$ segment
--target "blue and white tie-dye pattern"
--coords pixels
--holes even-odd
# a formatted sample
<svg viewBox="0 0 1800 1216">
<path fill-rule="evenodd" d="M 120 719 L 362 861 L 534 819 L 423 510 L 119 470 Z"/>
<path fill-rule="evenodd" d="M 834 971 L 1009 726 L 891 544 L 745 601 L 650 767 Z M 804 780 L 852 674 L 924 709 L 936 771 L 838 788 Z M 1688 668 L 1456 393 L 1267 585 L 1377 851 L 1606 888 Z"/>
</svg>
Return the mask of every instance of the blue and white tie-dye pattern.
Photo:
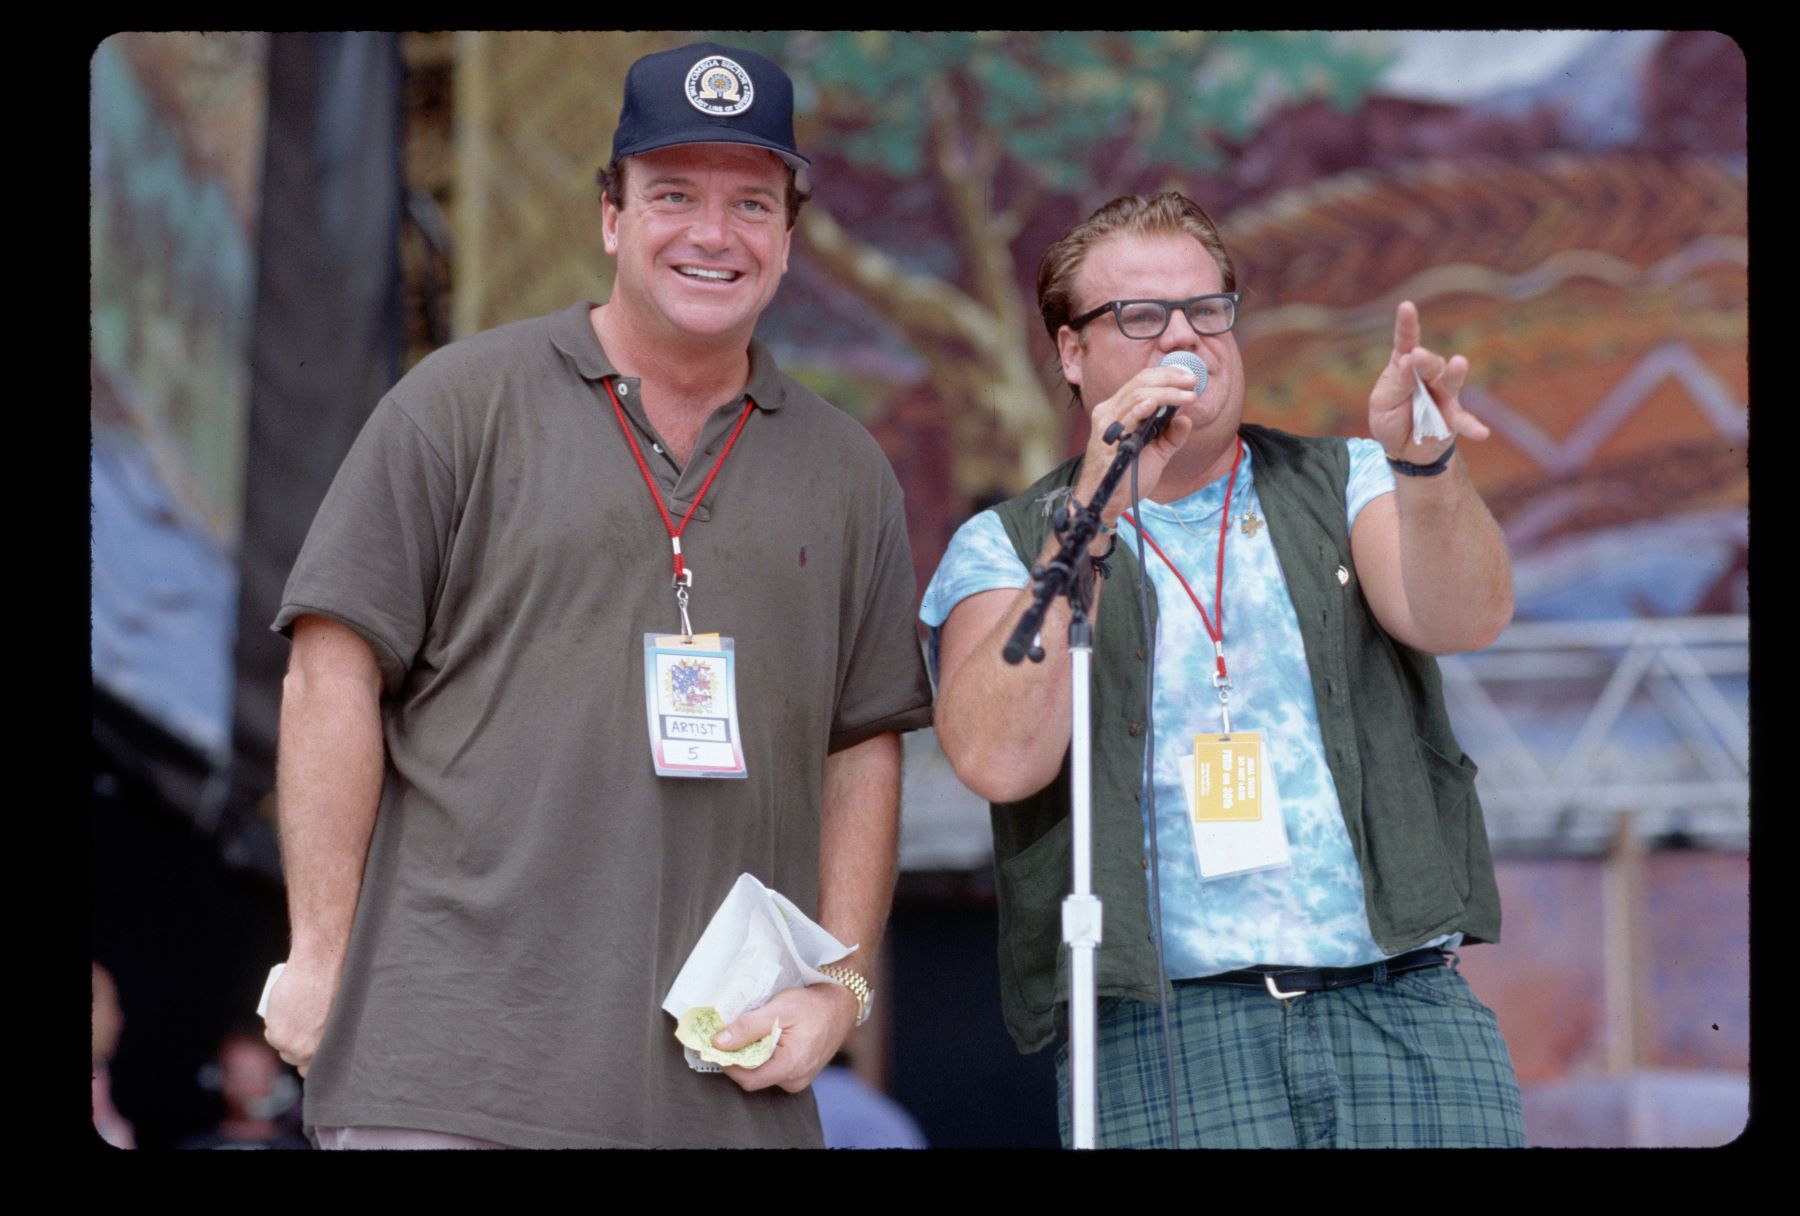
<svg viewBox="0 0 1800 1216">
<path fill-rule="evenodd" d="M 1320 741 L 1320 729 L 1302 638 L 1256 491 L 1251 455 L 1246 449 L 1233 492 L 1226 554 L 1224 635 L 1234 730 L 1260 731 L 1274 772 L 1293 860 L 1290 866 L 1202 881 L 1197 871 L 1179 764 L 1193 753 L 1193 736 L 1220 729 L 1220 706 L 1212 684 L 1213 648 L 1199 615 L 1167 565 L 1145 546 L 1145 563 L 1160 606 L 1153 708 L 1157 741 L 1155 779 L 1166 958 L 1172 978 L 1200 976 L 1261 964 L 1352 967 L 1385 957 L 1369 933 L 1361 877 Z M 919 615 L 932 628 L 934 669 L 937 631 L 958 601 L 982 591 L 1023 587 L 1029 576 L 992 511 L 977 516 L 959 529 L 926 592 Z M 1139 503 L 1138 516 L 1213 615 L 1219 523 L 1228 478 L 1169 504 Z M 1370 501 L 1395 487 L 1381 449 L 1373 440 L 1352 438 L 1345 510 L 1351 523 Z M 1137 550 L 1134 529 L 1122 520 L 1118 544 Z M 1262 525 L 1246 536 L 1242 521 L 1251 513 Z"/>
</svg>

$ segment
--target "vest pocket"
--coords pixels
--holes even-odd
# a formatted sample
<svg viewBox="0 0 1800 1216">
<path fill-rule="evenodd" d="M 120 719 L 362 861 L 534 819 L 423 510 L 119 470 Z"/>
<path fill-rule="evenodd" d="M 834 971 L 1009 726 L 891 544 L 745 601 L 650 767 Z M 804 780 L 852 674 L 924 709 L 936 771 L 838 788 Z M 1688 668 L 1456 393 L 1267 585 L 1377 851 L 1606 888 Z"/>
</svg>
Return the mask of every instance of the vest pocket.
<svg viewBox="0 0 1800 1216">
<path fill-rule="evenodd" d="M 1015 988 L 1027 1009 L 1041 1016 L 1056 1004 L 1058 963 L 1061 953 L 1061 902 L 1070 882 L 1072 821 L 1065 816 L 1027 848 L 997 867 L 1002 964 L 1010 970 Z"/>
<path fill-rule="evenodd" d="M 1459 759 L 1454 759 L 1438 750 L 1422 736 L 1414 735 L 1420 755 L 1424 761 L 1437 815 L 1440 840 L 1449 863 L 1449 871 L 1458 898 L 1466 902 L 1469 896 L 1471 863 L 1469 843 L 1472 818 L 1475 814 L 1473 793 L 1477 767 L 1464 753 L 1458 752 Z"/>
</svg>

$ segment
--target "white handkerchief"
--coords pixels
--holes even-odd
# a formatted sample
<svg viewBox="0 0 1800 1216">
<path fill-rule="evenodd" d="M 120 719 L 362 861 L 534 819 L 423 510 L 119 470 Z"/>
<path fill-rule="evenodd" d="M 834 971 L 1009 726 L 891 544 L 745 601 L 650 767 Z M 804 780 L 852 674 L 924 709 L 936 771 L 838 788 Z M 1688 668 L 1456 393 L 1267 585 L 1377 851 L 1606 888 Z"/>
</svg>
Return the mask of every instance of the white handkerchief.
<svg viewBox="0 0 1800 1216">
<path fill-rule="evenodd" d="M 256 1009 L 256 1015 L 266 1021 L 269 1000 L 273 989 L 285 969 L 286 963 L 282 962 L 274 965 L 268 975 Z"/>
<path fill-rule="evenodd" d="M 789 900 L 747 873 L 741 875 L 704 931 L 669 990 L 661 1008 L 678 1020 L 691 1008 L 711 1005 L 727 1024 L 745 1012 L 759 1007 L 780 991 L 812 984 L 834 982 L 816 968 L 839 961 L 856 950 L 856 945 L 846 946 L 814 922 Z M 719 1068 L 701 1061 L 696 1052 L 683 1048 L 689 1065 L 697 1071 L 716 1072 Z"/>
<path fill-rule="evenodd" d="M 1415 369 L 1414 373 L 1415 385 L 1412 401 L 1413 412 L 1412 441 L 1418 443 L 1448 438 L 1452 436 L 1439 409 Z"/>
</svg>

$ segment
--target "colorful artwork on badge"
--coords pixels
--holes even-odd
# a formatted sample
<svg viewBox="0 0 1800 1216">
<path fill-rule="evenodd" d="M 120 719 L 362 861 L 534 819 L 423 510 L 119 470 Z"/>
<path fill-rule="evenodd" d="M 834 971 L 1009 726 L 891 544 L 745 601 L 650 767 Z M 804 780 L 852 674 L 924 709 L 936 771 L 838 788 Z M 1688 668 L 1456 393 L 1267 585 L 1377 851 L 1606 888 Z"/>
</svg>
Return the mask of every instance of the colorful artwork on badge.
<svg viewBox="0 0 1800 1216">
<path fill-rule="evenodd" d="M 668 668 L 668 695 L 671 703 L 678 711 L 692 713 L 712 713 L 716 685 L 712 666 L 706 662 L 690 659 L 680 659 Z"/>
</svg>

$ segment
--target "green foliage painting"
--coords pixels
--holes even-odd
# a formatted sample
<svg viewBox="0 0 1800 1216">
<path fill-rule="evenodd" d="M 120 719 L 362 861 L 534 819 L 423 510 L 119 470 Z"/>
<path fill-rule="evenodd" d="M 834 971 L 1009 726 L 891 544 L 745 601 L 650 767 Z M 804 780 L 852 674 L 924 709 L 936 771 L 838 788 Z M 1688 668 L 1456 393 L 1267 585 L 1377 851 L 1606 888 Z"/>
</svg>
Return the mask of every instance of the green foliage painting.
<svg viewBox="0 0 1800 1216">
<path fill-rule="evenodd" d="M 795 77 L 801 146 L 851 169 L 858 189 L 879 194 L 882 222 L 861 224 L 840 214 L 849 186 L 836 181 L 803 213 L 798 235 L 811 257 L 898 331 L 928 364 L 932 390 L 951 422 L 955 489 L 964 496 L 1020 486 L 1057 459 L 1067 419 L 1052 403 L 1057 378 L 1040 344 L 1034 361 L 1031 333 L 1037 326 L 1031 280 L 1037 258 L 1053 233 L 1119 192 L 1173 184 L 1219 163 L 1222 145 L 1249 136 L 1262 118 L 1295 99 L 1318 98 L 1348 108 L 1367 92 L 1386 61 L 1367 35 L 1179 32 L 863 32 L 719 32 L 720 40 L 766 52 Z"/>
</svg>

